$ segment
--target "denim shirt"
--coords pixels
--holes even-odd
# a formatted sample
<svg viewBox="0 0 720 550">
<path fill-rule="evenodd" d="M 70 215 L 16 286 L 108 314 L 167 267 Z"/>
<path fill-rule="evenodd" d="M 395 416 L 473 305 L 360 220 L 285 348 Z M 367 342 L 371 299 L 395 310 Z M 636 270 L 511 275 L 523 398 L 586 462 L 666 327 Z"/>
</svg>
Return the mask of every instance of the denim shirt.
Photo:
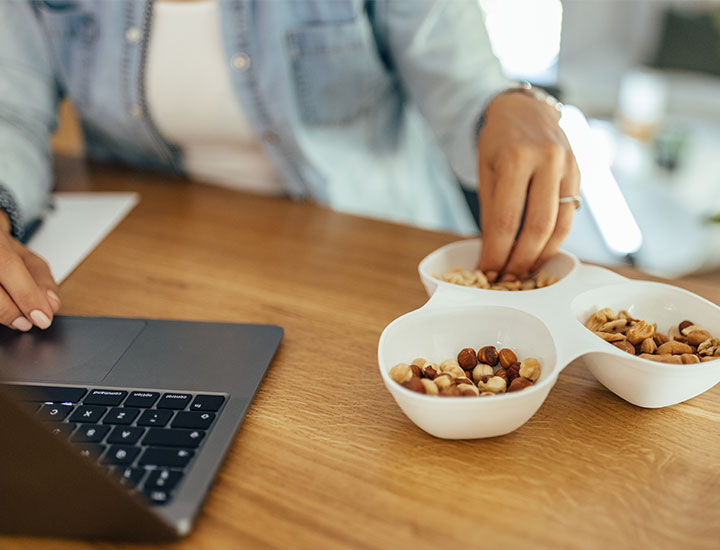
<svg viewBox="0 0 720 550">
<path fill-rule="evenodd" d="M 313 200 L 342 211 L 467 233 L 476 229 L 457 181 L 474 187 L 476 179 L 476 126 L 487 101 L 511 84 L 503 77 L 490 46 L 477 0 L 219 0 L 222 43 L 234 90 L 267 155 L 283 177 L 288 196 Z M 145 59 L 152 28 L 152 2 L 148 0 L 59 0 L 36 2 L 0 0 L 0 207 L 10 214 L 14 234 L 21 233 L 24 222 L 42 214 L 52 184 L 48 138 L 55 126 L 57 101 L 66 94 L 79 112 L 88 157 L 182 173 L 182 151 L 159 134 L 145 100 Z"/>
</svg>

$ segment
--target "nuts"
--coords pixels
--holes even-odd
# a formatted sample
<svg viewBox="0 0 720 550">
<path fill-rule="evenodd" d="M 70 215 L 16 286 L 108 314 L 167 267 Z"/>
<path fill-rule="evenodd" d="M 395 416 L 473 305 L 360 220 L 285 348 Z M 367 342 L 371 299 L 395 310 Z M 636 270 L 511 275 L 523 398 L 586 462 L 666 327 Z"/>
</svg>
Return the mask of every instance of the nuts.
<svg viewBox="0 0 720 550">
<path fill-rule="evenodd" d="M 539 363 L 536 359 L 532 358 L 526 358 L 521 362 L 519 372 L 519 376 L 527 379 L 533 382 L 537 381 L 540 375 L 540 367 Z"/>
<path fill-rule="evenodd" d="M 663 355 L 667 354 L 674 355 L 680 355 L 693 352 L 692 347 L 682 342 L 676 341 L 669 341 L 662 345 L 657 348 L 656 353 L 659 355 Z"/>
<path fill-rule="evenodd" d="M 559 280 L 558 276 L 542 272 L 537 273 L 527 279 L 503 282 L 499 282 L 491 283 L 482 271 L 478 270 L 471 270 L 460 267 L 453 267 L 442 274 L 441 276 L 433 275 L 434 278 L 457 285 L 489 290 L 514 291 L 522 291 L 542 288 L 553 284 Z"/>
<path fill-rule="evenodd" d="M 616 314 L 609 308 L 604 308 L 590 315 L 584 325 L 599 337 L 625 352 L 651 361 L 678 364 L 697 364 L 720 356 L 720 338 L 713 337 L 709 331 L 697 325 L 690 320 L 685 320 L 669 328 L 667 335 L 657 331 L 657 325 L 632 317 L 625 309 Z M 508 378 L 512 380 L 512 373 L 508 372 Z"/>
<path fill-rule="evenodd" d="M 497 365 L 499 358 L 497 350 L 494 346 L 486 346 L 478 349 L 477 357 L 479 362 L 493 366 Z"/>
<path fill-rule="evenodd" d="M 493 376 L 494 370 L 492 366 L 484 364 L 479 364 L 472 370 L 472 379 L 477 383 L 479 379 L 485 376 Z"/>
<path fill-rule="evenodd" d="M 477 363 L 477 356 L 475 350 L 472 348 L 465 348 L 460 351 L 457 357 L 457 361 L 460 366 L 465 370 L 472 370 Z"/>
<path fill-rule="evenodd" d="M 525 378 L 521 377 L 516 377 L 511 383 L 507 390 L 509 392 L 518 391 L 526 388 L 532 385 L 531 381 Z"/>
<path fill-rule="evenodd" d="M 656 328 L 656 324 L 650 325 L 646 322 L 641 320 L 632 325 L 627 331 L 626 336 L 629 342 L 634 345 L 640 344 L 644 339 L 650 338 L 654 335 Z"/>
<path fill-rule="evenodd" d="M 647 338 L 643 340 L 640 346 L 640 350 L 642 353 L 653 354 L 658 348 L 658 346 L 653 338 Z"/>
<path fill-rule="evenodd" d="M 507 348 L 502 348 L 499 353 L 498 356 L 501 367 L 506 368 L 513 363 L 517 362 L 517 358 L 514 352 Z"/>
<path fill-rule="evenodd" d="M 625 339 L 620 341 L 612 342 L 612 345 L 630 354 L 635 355 L 635 348 L 630 342 Z"/>
<path fill-rule="evenodd" d="M 405 363 L 398 363 L 390 369 L 389 374 L 392 379 L 396 382 L 400 384 L 409 380 L 413 375 L 409 365 Z"/>
<path fill-rule="evenodd" d="M 501 393 L 505 392 L 507 387 L 506 382 L 504 379 L 498 376 L 483 376 L 478 383 L 477 388 L 482 392 Z"/>
<path fill-rule="evenodd" d="M 494 346 L 484 346 L 477 352 L 483 361 L 473 366 L 472 370 L 464 370 L 459 362 L 469 365 L 469 356 L 475 362 L 476 356 L 473 348 L 465 348 L 459 352 L 458 359 L 446 359 L 439 364 L 420 358 L 415 359 L 411 364 L 399 363 L 390 369 L 389 375 L 395 382 L 412 391 L 423 394 L 444 397 L 471 397 L 495 395 L 509 391 L 517 391 L 533 385 L 540 378 L 541 366 L 537 359 L 529 357 L 518 363 L 516 354 L 510 348 L 503 348 L 499 354 Z"/>
</svg>

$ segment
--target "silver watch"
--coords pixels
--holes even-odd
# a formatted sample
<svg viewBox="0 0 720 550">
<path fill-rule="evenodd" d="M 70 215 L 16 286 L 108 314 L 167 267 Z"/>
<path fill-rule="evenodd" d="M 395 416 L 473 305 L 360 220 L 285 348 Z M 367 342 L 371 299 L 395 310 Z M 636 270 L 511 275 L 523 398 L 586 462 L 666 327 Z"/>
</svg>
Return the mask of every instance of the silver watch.
<svg viewBox="0 0 720 550">
<path fill-rule="evenodd" d="M 557 110 L 559 112 L 561 112 L 563 105 L 558 99 L 551 95 L 541 88 L 534 86 L 528 82 L 521 82 L 516 86 L 507 89 L 500 93 L 507 93 L 518 92 L 527 94 Z"/>
</svg>

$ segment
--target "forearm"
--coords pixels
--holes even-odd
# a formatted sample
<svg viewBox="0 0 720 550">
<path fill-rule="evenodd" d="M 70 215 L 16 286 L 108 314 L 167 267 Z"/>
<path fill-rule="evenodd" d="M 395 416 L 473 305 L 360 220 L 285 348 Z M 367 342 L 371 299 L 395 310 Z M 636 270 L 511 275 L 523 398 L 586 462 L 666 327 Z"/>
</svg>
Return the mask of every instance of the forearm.
<svg viewBox="0 0 720 550">
<path fill-rule="evenodd" d="M 450 0 L 419 0 L 415 2 L 386 1 L 378 2 L 375 21 L 380 42 L 400 78 L 404 88 L 428 121 L 456 174 L 467 183 L 473 184 L 477 181 L 476 164 L 477 123 L 485 107 L 495 95 L 514 84 L 502 75 L 499 64 L 492 51 L 480 7 L 475 3 Z"/>
</svg>

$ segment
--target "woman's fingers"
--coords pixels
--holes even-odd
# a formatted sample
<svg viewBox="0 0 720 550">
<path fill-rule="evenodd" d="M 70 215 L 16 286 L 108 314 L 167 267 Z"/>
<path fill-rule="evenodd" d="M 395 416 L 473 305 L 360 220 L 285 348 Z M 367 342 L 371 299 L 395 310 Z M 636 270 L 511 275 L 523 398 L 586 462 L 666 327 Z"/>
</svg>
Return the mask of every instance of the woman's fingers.
<svg viewBox="0 0 720 550">
<path fill-rule="evenodd" d="M 1 236 L 0 241 L 0 290 L 0 297 L 4 300 L 6 296 L 11 300 L 24 318 L 39 328 L 44 329 L 48 328 L 52 322 L 54 311 L 46 290 L 41 289 L 13 244 L 14 240 L 9 236 Z M 22 321 L 17 321 L 21 325 L 26 326 Z M 39 267 L 35 265 L 36 270 L 41 271 Z M 6 305 L 9 312 L 13 310 Z M 12 322 L 7 326 L 12 326 Z"/>
<path fill-rule="evenodd" d="M 533 166 L 532 161 L 521 153 L 515 153 L 503 162 L 499 163 L 495 172 L 496 179 L 487 191 L 481 193 L 481 217 L 483 240 L 480 262 L 480 269 L 486 273 L 489 279 L 494 280 L 503 269 L 511 252 L 523 215 L 527 190 Z"/>
<path fill-rule="evenodd" d="M 505 273 L 523 279 L 528 276 L 532 267 L 537 261 L 554 231 L 558 214 L 560 181 L 563 176 L 564 164 L 564 155 L 558 150 L 556 155 L 548 151 L 545 161 L 538 169 L 532 178 L 527 195 L 527 205 L 522 229 L 505 268 Z"/>
<path fill-rule="evenodd" d="M 59 288 L 53 277 L 47 262 L 42 258 L 15 241 L 14 247 L 23 261 L 30 274 L 40 289 L 44 291 L 54 314 L 60 309 L 61 303 L 58 294 Z"/>
</svg>

